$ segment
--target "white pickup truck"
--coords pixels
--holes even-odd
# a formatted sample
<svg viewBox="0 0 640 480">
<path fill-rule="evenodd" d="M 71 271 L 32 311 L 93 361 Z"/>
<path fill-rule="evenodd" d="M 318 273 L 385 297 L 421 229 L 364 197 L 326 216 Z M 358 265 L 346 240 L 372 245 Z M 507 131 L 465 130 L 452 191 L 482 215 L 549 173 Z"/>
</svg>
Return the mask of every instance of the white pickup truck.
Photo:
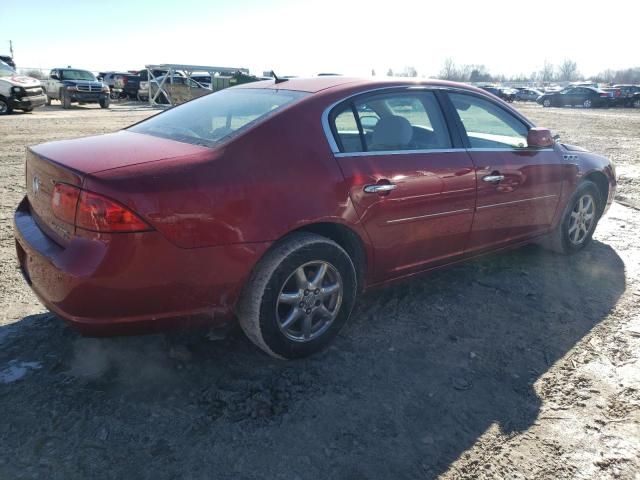
<svg viewBox="0 0 640 480">
<path fill-rule="evenodd" d="M 44 105 L 46 101 L 46 97 L 43 93 L 40 81 L 31 77 L 20 75 L 10 66 L 0 60 L 0 115 L 10 114 L 14 109 L 29 112 L 35 108 Z"/>
<path fill-rule="evenodd" d="M 108 86 L 97 80 L 95 76 L 89 71 L 70 68 L 58 68 L 51 70 L 48 79 L 43 80 L 43 85 L 47 98 L 47 102 L 50 106 L 52 98 L 60 101 L 64 109 L 70 108 L 71 104 L 75 102 L 82 103 L 99 103 L 101 108 L 108 108 L 110 100 L 110 91 Z"/>
</svg>

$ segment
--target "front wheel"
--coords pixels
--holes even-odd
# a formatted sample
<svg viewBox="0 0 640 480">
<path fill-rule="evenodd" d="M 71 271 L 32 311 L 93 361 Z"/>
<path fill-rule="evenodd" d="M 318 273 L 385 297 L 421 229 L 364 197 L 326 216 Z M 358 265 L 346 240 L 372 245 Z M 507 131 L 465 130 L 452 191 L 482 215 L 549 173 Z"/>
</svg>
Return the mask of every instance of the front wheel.
<svg viewBox="0 0 640 480">
<path fill-rule="evenodd" d="M 60 99 L 62 106 L 63 109 L 70 109 L 71 107 L 71 98 L 62 90 L 60 94 Z"/>
<path fill-rule="evenodd" d="M 0 115 L 6 115 L 11 113 L 12 109 L 9 105 L 8 101 L 2 98 L 0 98 Z"/>
<path fill-rule="evenodd" d="M 99 100 L 99 104 L 102 109 L 104 109 L 109 108 L 110 104 L 110 102 L 109 98 L 104 98 L 106 99 Z"/>
<path fill-rule="evenodd" d="M 544 99 L 543 102 L 543 106 L 546 107 L 551 107 L 552 105 L 552 103 L 550 99 Z"/>
<path fill-rule="evenodd" d="M 357 280 L 354 264 L 344 249 L 330 239 L 310 233 L 297 233 L 291 235 L 272 248 L 258 264 L 243 291 L 237 309 L 240 325 L 250 340 L 267 353 L 275 357 L 289 359 L 305 357 L 325 348 L 336 335 L 349 318 L 356 298 Z"/>
<path fill-rule="evenodd" d="M 545 241 L 544 245 L 558 253 L 569 254 L 579 251 L 587 246 L 590 242 L 603 209 L 603 200 L 597 185 L 590 181 L 584 181 L 578 187 L 565 208 L 562 219 L 556 229 Z"/>
<path fill-rule="evenodd" d="M 584 99 L 583 106 L 585 108 L 591 108 L 592 106 L 592 101 L 590 99 L 586 99 L 585 101 Z"/>
</svg>

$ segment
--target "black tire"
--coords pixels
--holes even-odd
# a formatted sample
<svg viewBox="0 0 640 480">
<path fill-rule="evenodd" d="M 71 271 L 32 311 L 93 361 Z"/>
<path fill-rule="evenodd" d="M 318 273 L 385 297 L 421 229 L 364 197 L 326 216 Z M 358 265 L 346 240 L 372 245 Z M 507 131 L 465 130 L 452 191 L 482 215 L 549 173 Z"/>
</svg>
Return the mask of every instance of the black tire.
<svg viewBox="0 0 640 480">
<path fill-rule="evenodd" d="M 640 98 L 636 98 L 631 102 L 631 106 L 634 108 L 640 108 Z"/>
<path fill-rule="evenodd" d="M 590 99 L 585 99 L 583 103 L 583 108 L 591 108 L 595 105 L 593 105 L 593 101 Z"/>
<path fill-rule="evenodd" d="M 244 288 L 238 304 L 237 312 L 241 327 L 250 340 L 269 355 L 279 358 L 290 359 L 305 357 L 325 348 L 334 338 L 349 318 L 356 298 L 357 288 L 356 270 L 350 257 L 340 246 L 328 238 L 308 233 L 296 233 L 287 237 L 273 247 L 258 263 Z M 341 295 L 334 303 L 334 320 L 327 320 L 323 310 L 325 300 L 319 301 L 324 280 L 320 282 L 320 288 L 312 287 L 302 289 L 295 274 L 301 267 L 304 275 L 306 270 L 305 281 L 317 274 L 318 270 L 313 270 L 315 264 L 327 264 L 327 272 L 334 276 L 336 284 L 341 284 Z M 281 295 L 286 295 L 285 288 L 289 288 L 291 281 L 299 291 L 288 295 L 299 295 L 300 301 L 280 302 Z M 281 326 L 281 316 L 289 316 L 293 310 L 298 310 L 298 320 L 292 322 L 289 331 Z M 306 324 L 312 325 L 315 318 L 317 327 L 310 327 L 308 331 L 317 328 L 317 332 L 310 334 L 308 338 L 302 333 Z M 306 338 L 292 339 L 290 331 L 299 325 L 300 333 Z"/>
<path fill-rule="evenodd" d="M 71 101 L 70 97 L 67 96 L 63 89 L 61 89 L 60 92 L 60 100 L 63 109 L 70 109 L 71 107 Z"/>
<path fill-rule="evenodd" d="M 583 249 L 592 241 L 592 237 L 603 210 L 604 202 L 602 195 L 595 183 L 588 181 L 583 181 L 578 187 L 567 204 L 560 222 L 554 231 L 547 238 L 543 240 L 542 245 L 558 253 L 567 255 L 575 253 Z M 586 232 L 582 238 L 576 238 L 579 242 L 574 242 L 570 236 L 575 234 L 575 230 L 571 231 L 574 224 L 572 217 L 576 214 L 576 209 L 579 202 L 586 196 L 590 196 L 594 202 L 593 217 L 593 221 L 590 223 Z"/>
<path fill-rule="evenodd" d="M 9 105 L 8 101 L 3 98 L 0 98 L 0 115 L 7 115 L 11 113 L 12 113 L 13 108 Z"/>
<path fill-rule="evenodd" d="M 551 99 L 544 99 L 542 103 L 543 107 L 551 107 L 552 105 L 552 103 Z"/>
<path fill-rule="evenodd" d="M 107 99 L 99 100 L 99 104 L 102 109 L 104 109 L 109 108 L 110 104 L 110 102 L 109 98 L 105 98 Z"/>
</svg>

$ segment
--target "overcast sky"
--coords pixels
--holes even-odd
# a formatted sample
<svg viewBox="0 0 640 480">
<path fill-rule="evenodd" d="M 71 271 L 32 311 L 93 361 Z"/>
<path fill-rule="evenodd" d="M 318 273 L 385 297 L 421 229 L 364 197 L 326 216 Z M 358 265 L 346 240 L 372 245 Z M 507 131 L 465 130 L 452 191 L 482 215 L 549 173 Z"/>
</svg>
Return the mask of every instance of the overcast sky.
<svg viewBox="0 0 640 480">
<path fill-rule="evenodd" d="M 13 40 L 16 64 L 21 67 L 71 66 L 93 70 L 138 69 L 149 63 L 176 63 L 250 68 L 254 74 L 273 69 L 280 75 L 313 75 L 323 71 L 368 76 L 374 68 L 379 76 L 391 68 L 399 72 L 406 66 L 415 66 L 420 76 L 432 76 L 438 73 L 446 57 L 451 57 L 459 64 L 485 64 L 491 73 L 511 75 L 539 70 L 546 59 L 556 64 L 567 58 L 575 59 L 581 72 L 589 76 L 608 68 L 618 69 L 640 65 L 638 45 L 638 20 L 640 16 L 640 0 L 622 0 L 608 3 L 567 0 L 503 1 L 456 1 L 398 0 L 388 1 L 330 0 L 312 1 L 266 0 L 262 1 L 176 0 L 141 1 L 131 0 L 0 0 L 0 55 L 9 51 L 8 40 Z"/>
</svg>

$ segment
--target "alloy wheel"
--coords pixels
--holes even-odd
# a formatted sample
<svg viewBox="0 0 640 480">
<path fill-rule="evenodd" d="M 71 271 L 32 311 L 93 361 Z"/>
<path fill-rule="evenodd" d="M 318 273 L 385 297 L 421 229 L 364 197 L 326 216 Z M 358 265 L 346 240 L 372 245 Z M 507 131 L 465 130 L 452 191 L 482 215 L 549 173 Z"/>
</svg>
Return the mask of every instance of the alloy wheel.
<svg viewBox="0 0 640 480">
<path fill-rule="evenodd" d="M 337 269 L 328 262 L 319 260 L 306 263 L 295 270 L 285 282 L 280 291 L 276 306 L 276 317 L 279 329 L 288 338 L 297 342 L 307 342 L 313 340 L 323 334 L 331 325 L 337 317 L 342 303 L 343 285 L 341 276 Z"/>
<path fill-rule="evenodd" d="M 568 230 L 568 239 L 575 245 L 579 245 L 583 243 L 593 227 L 596 217 L 596 206 L 594 198 L 591 194 L 583 194 L 575 204 L 571 212 Z"/>
<path fill-rule="evenodd" d="M 8 113 L 8 107 L 7 103 L 3 100 L 0 99 L 0 115 L 4 115 L 4 114 Z"/>
<path fill-rule="evenodd" d="M 591 108 L 592 104 L 591 100 L 588 99 L 584 101 L 583 106 L 586 108 Z"/>
</svg>

